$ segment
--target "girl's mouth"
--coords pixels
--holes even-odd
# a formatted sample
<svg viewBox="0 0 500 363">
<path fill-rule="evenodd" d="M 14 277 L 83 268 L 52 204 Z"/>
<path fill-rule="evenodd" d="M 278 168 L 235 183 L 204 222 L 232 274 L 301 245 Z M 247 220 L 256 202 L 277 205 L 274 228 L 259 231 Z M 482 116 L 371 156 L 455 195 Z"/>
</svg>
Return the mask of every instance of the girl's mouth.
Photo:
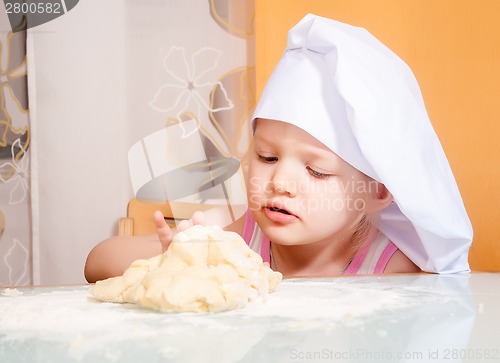
<svg viewBox="0 0 500 363">
<path fill-rule="evenodd" d="M 267 217 L 270 220 L 275 223 L 277 223 L 281 225 L 285 224 L 294 223 L 298 221 L 299 219 L 298 217 L 287 210 L 280 208 L 276 206 L 268 206 L 264 208 L 264 213 Z"/>
<path fill-rule="evenodd" d="M 269 208 L 271 211 L 283 213 L 289 215 L 291 215 L 291 213 L 290 213 L 286 210 L 279 208 L 275 207 L 271 207 Z"/>
</svg>

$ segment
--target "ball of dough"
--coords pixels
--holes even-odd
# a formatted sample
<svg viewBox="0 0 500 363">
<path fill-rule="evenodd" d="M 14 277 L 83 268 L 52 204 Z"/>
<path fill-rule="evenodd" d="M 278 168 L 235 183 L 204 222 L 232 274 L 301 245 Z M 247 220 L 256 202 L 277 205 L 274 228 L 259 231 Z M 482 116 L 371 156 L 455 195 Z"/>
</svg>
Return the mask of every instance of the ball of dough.
<svg viewBox="0 0 500 363">
<path fill-rule="evenodd" d="M 94 297 L 102 301 L 132 303 L 150 309 L 169 312 L 209 312 L 222 311 L 244 307 L 251 301 L 260 296 L 264 296 L 275 290 L 282 278 L 281 273 L 273 271 L 264 265 L 261 257 L 249 248 L 241 236 L 236 233 L 223 231 L 220 227 L 196 225 L 176 235 L 165 253 L 147 260 L 136 260 L 121 276 L 99 281 L 91 292 Z"/>
</svg>

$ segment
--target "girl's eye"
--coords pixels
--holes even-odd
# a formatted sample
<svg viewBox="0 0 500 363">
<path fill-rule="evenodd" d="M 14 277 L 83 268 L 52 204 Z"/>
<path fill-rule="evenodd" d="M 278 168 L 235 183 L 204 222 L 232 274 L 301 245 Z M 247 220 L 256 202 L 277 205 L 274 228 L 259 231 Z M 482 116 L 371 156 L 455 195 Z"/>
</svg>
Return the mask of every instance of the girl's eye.
<svg viewBox="0 0 500 363">
<path fill-rule="evenodd" d="M 320 179 L 324 179 L 329 177 L 333 174 L 328 174 L 319 172 L 315 170 L 310 167 L 307 167 L 309 174 L 316 178 Z"/>
<path fill-rule="evenodd" d="M 268 156 L 258 155 L 259 160 L 260 160 L 267 163 L 272 163 L 278 160 L 278 158 L 273 156 Z"/>
</svg>

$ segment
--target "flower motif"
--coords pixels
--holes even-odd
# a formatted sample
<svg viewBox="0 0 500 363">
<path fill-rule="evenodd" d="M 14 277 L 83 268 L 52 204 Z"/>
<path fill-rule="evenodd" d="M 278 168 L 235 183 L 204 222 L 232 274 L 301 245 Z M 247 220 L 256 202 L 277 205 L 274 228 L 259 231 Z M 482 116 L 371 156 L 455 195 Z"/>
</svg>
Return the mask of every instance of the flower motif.
<svg viewBox="0 0 500 363">
<path fill-rule="evenodd" d="M 9 32 L 6 38 L 0 39 L 0 148 L 10 147 L 11 141 L 19 137 L 19 134 L 28 132 L 28 106 L 26 86 L 27 68 L 27 63 L 24 49 L 25 47 L 25 32 L 15 33 Z"/>
<path fill-rule="evenodd" d="M 11 246 L 8 250 L 3 259 L 3 261 L 8 271 L 8 281 L 1 281 L 1 285 L 7 286 L 11 285 L 15 286 L 28 285 L 29 283 L 29 269 L 28 265 L 29 259 L 29 253 L 27 249 L 22 244 L 18 239 L 14 238 Z M 19 263 L 22 262 L 22 265 Z"/>
<path fill-rule="evenodd" d="M 28 154 L 21 144 L 20 139 L 18 139 L 11 145 L 12 162 L 6 162 L 0 165 L 0 181 L 14 184 L 14 186 L 10 193 L 9 205 L 18 204 L 24 201 L 27 195 L 29 189 L 28 182 L 28 172 L 29 161 Z M 20 149 L 22 151 L 16 154 L 16 149 Z"/>
<path fill-rule="evenodd" d="M 178 122 L 182 122 L 188 114 L 199 125 L 202 119 L 202 114 L 206 116 L 210 112 L 215 112 L 232 109 L 234 106 L 232 102 L 229 98 L 223 84 L 219 81 L 211 81 L 209 77 L 211 71 L 216 69 L 221 53 L 219 50 L 207 47 L 202 48 L 192 55 L 191 60 L 191 64 L 188 63 L 184 48 L 180 47 L 172 47 L 164 59 L 164 65 L 168 75 L 173 79 L 173 81 L 162 85 L 149 103 L 150 107 L 160 112 L 167 113 L 170 119 L 174 118 Z M 223 97 L 223 101 L 215 108 L 210 101 L 211 93 L 216 87 L 222 91 Z M 191 130 L 184 136 L 188 136 L 197 130 Z"/>
<path fill-rule="evenodd" d="M 22 82 L 27 81 L 21 77 L 26 77 L 27 73 L 27 63 L 25 53 L 19 50 L 25 48 L 26 39 L 25 41 L 26 33 L 18 33 L 8 32 L 6 39 L 0 39 L 0 83 L 11 82 L 18 79 Z"/>
</svg>

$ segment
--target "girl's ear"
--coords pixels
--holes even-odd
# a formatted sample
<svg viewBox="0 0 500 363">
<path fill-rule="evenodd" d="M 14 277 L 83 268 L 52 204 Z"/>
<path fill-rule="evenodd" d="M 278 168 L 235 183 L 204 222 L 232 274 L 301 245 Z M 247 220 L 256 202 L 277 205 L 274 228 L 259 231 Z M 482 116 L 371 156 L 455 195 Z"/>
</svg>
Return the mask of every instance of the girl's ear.
<svg viewBox="0 0 500 363">
<path fill-rule="evenodd" d="M 376 213 L 382 210 L 388 206 L 393 200 L 393 196 L 385 186 L 385 185 L 377 182 L 377 190 L 373 194 L 371 200 L 367 201 L 366 208 L 366 212 L 369 214 Z"/>
</svg>

